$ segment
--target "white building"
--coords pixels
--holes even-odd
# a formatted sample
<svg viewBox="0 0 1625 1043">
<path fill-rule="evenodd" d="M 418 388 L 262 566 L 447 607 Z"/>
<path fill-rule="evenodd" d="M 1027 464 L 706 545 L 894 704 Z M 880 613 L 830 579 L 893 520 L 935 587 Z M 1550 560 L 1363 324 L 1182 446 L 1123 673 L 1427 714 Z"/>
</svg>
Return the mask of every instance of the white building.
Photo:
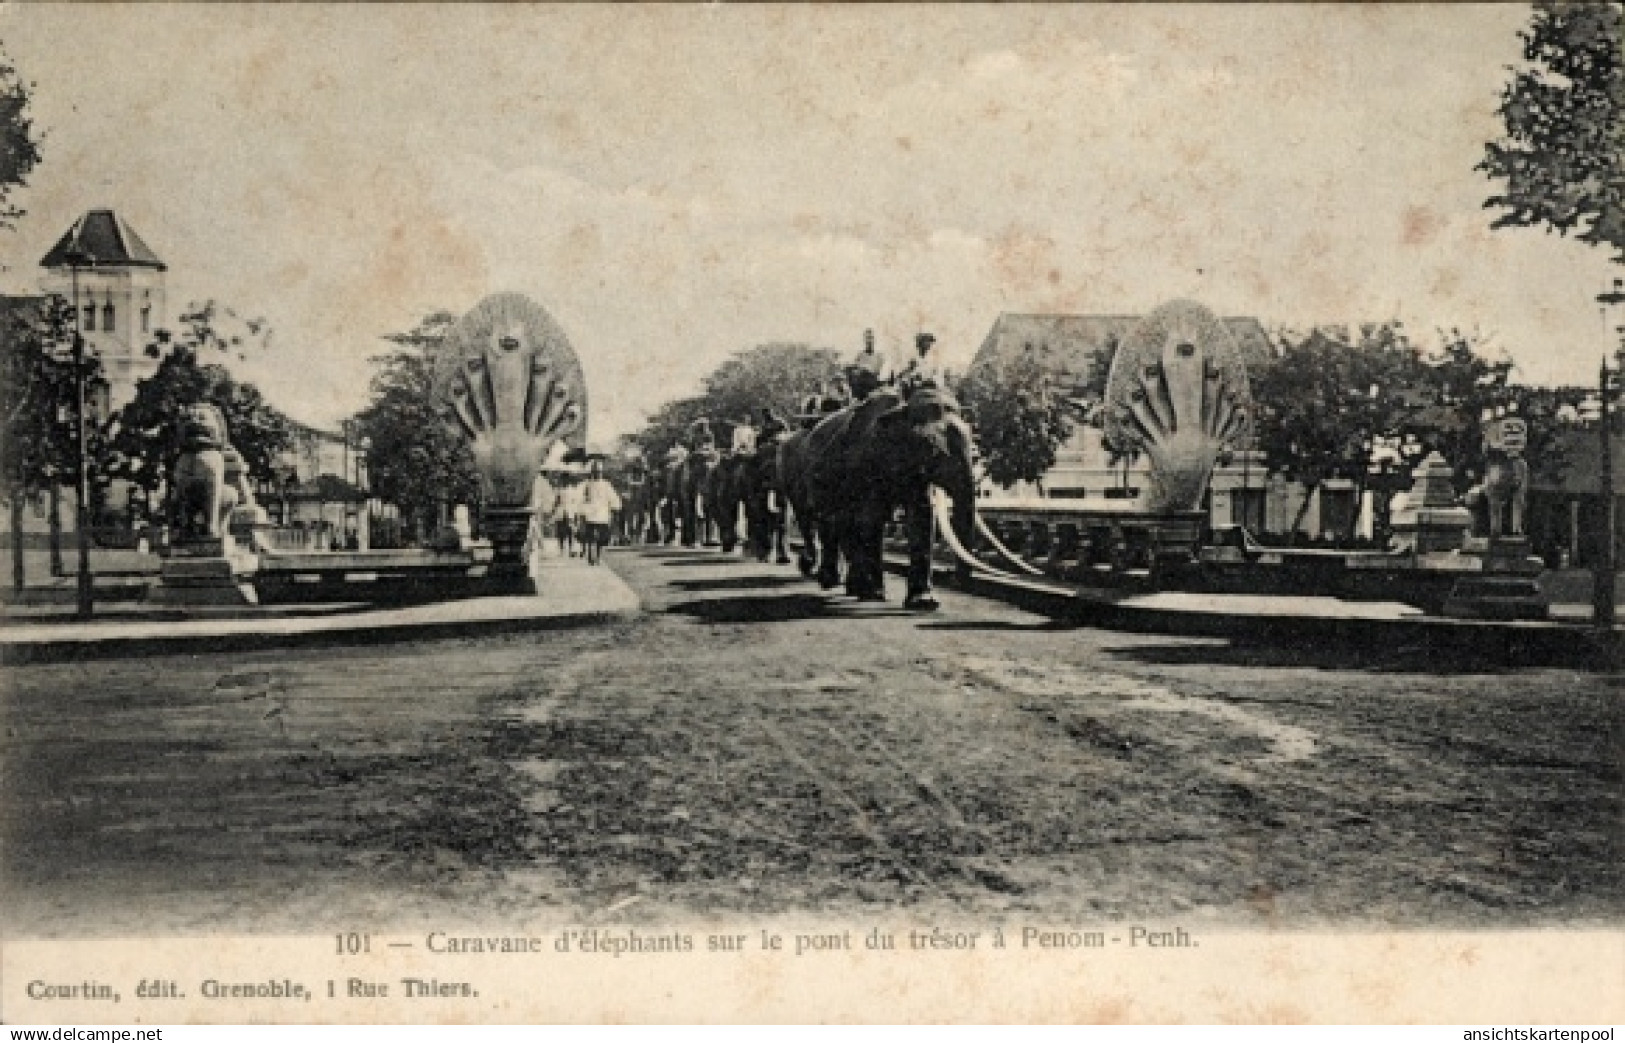
<svg viewBox="0 0 1625 1043">
<path fill-rule="evenodd" d="M 147 356 L 144 351 L 153 333 L 168 323 L 165 276 L 167 267 L 133 229 L 110 209 L 87 210 L 39 262 L 45 273 L 40 285 L 44 292 L 78 304 L 78 322 L 88 352 L 100 358 L 107 385 L 106 416 L 133 400 L 136 382 L 156 371 L 158 360 Z"/>
</svg>

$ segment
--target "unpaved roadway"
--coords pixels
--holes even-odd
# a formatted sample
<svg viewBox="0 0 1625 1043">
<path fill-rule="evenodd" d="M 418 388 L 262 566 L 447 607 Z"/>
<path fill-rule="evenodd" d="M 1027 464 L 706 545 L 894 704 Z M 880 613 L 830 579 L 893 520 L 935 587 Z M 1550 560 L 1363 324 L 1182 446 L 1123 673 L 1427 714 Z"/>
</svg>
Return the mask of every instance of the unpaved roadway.
<svg viewBox="0 0 1625 1043">
<path fill-rule="evenodd" d="M 1059 625 L 1005 606 L 945 593 L 943 612 L 926 618 L 823 594 L 792 572 L 700 551 L 615 551 L 607 561 L 645 600 L 643 619 L 594 629 L 362 648 L 134 659 L 11 668 L 4 674 L 0 790 L 5 915 L 11 937 L 495 925 L 950 911 L 965 920 L 1042 914 L 1058 923 L 1169 916 L 1197 926 L 1515 927 L 1618 923 L 1622 910 L 1619 686 L 1605 675 L 1555 670 L 1472 672 L 1475 664 L 1396 650 L 1238 649 L 1222 641 L 1128 635 Z"/>
</svg>

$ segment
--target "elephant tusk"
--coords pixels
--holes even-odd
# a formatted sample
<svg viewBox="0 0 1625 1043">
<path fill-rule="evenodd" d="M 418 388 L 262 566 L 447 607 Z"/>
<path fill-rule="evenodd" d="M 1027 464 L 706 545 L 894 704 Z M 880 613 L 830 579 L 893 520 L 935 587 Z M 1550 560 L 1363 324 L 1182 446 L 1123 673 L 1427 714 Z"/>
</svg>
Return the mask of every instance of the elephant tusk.
<svg viewBox="0 0 1625 1043">
<path fill-rule="evenodd" d="M 1006 547 L 993 532 L 978 512 L 975 519 L 978 531 L 999 556 L 1012 566 L 1029 575 L 1043 575 L 1043 571 L 1022 559 Z"/>
<path fill-rule="evenodd" d="M 1017 578 L 1012 575 L 988 565 L 975 558 L 959 539 L 952 524 L 949 497 L 940 489 L 932 486 L 931 493 L 932 503 L 937 522 L 937 526 L 949 548 L 960 562 L 974 571 L 993 576 L 1008 578 Z"/>
</svg>

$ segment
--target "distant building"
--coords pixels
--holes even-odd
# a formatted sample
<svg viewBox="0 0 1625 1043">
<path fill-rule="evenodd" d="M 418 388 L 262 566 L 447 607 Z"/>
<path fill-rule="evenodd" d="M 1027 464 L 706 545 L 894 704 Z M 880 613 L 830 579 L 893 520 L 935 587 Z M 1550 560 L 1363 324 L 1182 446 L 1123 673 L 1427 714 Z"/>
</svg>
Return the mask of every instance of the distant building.
<svg viewBox="0 0 1625 1043">
<path fill-rule="evenodd" d="M 1605 502 L 1602 495 L 1600 430 L 1596 422 L 1567 426 L 1558 432 L 1553 451 L 1562 466 L 1554 467 L 1542 461 L 1532 459 L 1525 527 L 1536 552 L 1547 559 L 1548 563 L 1588 567 L 1596 562 L 1602 549 L 1601 534 L 1606 528 Z M 1616 432 L 1610 439 L 1610 457 L 1615 495 L 1616 547 L 1620 539 L 1618 527 L 1625 526 L 1625 435 Z"/>
<path fill-rule="evenodd" d="M 275 538 L 287 549 L 317 549 L 350 545 L 366 550 L 371 544 L 371 516 L 394 513 L 370 497 L 366 442 L 351 438 L 347 430 L 331 432 L 296 424 L 292 444 L 275 463 L 276 478 L 261 483 L 256 493 L 274 523 L 287 532 L 279 532 Z"/>
<path fill-rule="evenodd" d="M 107 387 L 106 409 L 114 413 L 134 398 L 136 382 L 154 372 L 159 362 L 143 353 L 154 332 L 167 324 L 166 267 L 134 229 L 110 209 L 94 209 L 79 218 L 39 262 L 46 273 L 41 281 L 42 290 L 72 303 L 77 281 L 78 321 L 88 352 L 100 358 Z"/>
</svg>

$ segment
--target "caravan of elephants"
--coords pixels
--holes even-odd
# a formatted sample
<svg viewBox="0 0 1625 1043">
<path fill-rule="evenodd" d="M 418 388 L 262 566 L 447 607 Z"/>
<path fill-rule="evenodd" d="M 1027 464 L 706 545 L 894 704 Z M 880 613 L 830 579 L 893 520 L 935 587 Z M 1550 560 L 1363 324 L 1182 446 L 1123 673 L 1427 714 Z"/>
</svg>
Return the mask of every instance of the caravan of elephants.
<svg viewBox="0 0 1625 1043">
<path fill-rule="evenodd" d="M 878 385 L 866 388 L 854 380 L 859 399 L 829 412 L 803 414 L 801 428 L 791 433 L 766 409 L 759 429 L 745 425 L 744 438 L 734 426 L 696 421 L 686 445 L 675 446 L 627 501 L 627 532 L 636 541 L 742 551 L 760 561 L 792 562 L 786 540 L 792 516 L 801 537 L 799 569 L 829 590 L 843 585 L 848 595 L 867 601 L 885 601 L 882 559 L 885 529 L 900 511 L 910 549 L 905 608 L 931 611 L 939 606 L 932 592 L 931 555 L 936 533 L 930 489 L 939 488 L 952 499 L 955 534 L 967 541 L 974 528 L 973 439 L 952 395 L 935 385 L 905 389 Z"/>
<path fill-rule="evenodd" d="M 784 540 L 788 516 L 793 516 L 801 538 L 799 566 L 826 590 L 841 586 L 857 600 L 885 601 L 883 550 L 887 526 L 899 523 L 908 547 L 906 609 L 928 611 L 939 607 L 932 590 L 932 554 L 939 528 L 963 578 L 969 571 L 996 572 L 968 551 L 980 536 L 1005 558 L 1012 556 L 977 518 L 974 434 L 936 367 L 930 334 L 918 336 L 918 355 L 901 374 L 892 377 L 870 338 L 845 375 L 850 401 L 814 396 L 804 405 L 801 429 L 791 434 L 764 409 L 760 439 L 748 424 L 743 438 L 734 429 L 721 451 L 710 422 L 696 421 L 686 446 L 673 447 L 662 469 L 650 476 L 636 515 L 649 541 L 734 550 L 741 543 L 759 560 L 788 561 Z M 1201 304 L 1180 299 L 1158 307 L 1133 326 L 1113 358 L 1103 406 L 1107 433 L 1120 445 L 1134 446 L 1149 459 L 1146 497 L 1117 511 L 1149 518 L 1198 511 L 1218 456 L 1248 431 L 1252 403 L 1239 348 L 1223 323 Z M 1516 480 L 1516 451 L 1508 451 L 1507 485 Z"/>
</svg>

